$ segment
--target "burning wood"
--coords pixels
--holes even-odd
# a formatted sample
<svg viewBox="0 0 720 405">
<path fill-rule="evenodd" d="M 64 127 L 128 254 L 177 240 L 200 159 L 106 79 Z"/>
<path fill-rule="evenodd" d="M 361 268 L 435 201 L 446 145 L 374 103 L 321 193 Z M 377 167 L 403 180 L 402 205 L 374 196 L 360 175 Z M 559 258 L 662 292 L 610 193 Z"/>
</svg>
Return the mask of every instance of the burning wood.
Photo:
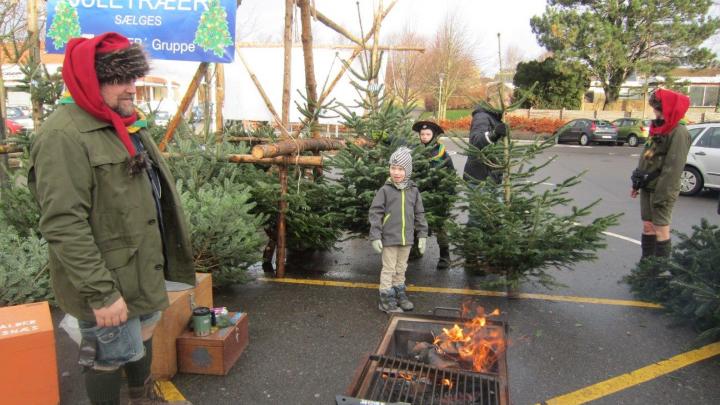
<svg viewBox="0 0 720 405">
<path fill-rule="evenodd" d="M 501 353 L 505 350 L 505 346 L 502 331 L 497 328 L 486 327 L 487 317 L 500 315 L 498 308 L 486 316 L 483 307 L 477 307 L 472 311 L 467 308 L 462 309 L 464 314 L 475 314 L 470 320 L 464 323 L 462 327 L 456 324 L 450 329 L 444 328 L 442 333 L 434 338 L 433 342 L 418 342 L 411 348 L 410 352 L 415 360 L 424 362 L 439 369 L 466 369 L 478 372 L 492 372 Z"/>
</svg>

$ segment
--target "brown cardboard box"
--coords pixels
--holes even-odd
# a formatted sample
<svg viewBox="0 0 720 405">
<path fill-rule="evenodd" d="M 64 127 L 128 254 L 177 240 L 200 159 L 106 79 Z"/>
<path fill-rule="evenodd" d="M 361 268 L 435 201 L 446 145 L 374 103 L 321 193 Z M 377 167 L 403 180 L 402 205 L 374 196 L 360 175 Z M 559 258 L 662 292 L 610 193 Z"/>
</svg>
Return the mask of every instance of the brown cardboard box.
<svg viewBox="0 0 720 405">
<path fill-rule="evenodd" d="M 153 353 L 152 374 L 155 379 L 171 379 L 178 371 L 177 361 L 176 340 L 186 329 L 192 315 L 193 306 L 200 306 L 213 307 L 211 274 L 205 273 L 196 273 L 196 287 L 190 290 L 168 293 L 170 305 L 163 313 L 162 317 L 155 330 L 153 337 Z"/>
<path fill-rule="evenodd" d="M 186 330 L 177 340 L 178 362 L 179 371 L 185 373 L 226 375 L 248 345 L 249 338 L 248 333 L 248 318 L 246 313 L 242 313 L 235 325 L 221 329 L 207 336 L 197 337 L 192 331 Z"/>
<path fill-rule="evenodd" d="M 54 333 L 52 321 L 47 301 L 29 304 L 0 308 L 0 360 L 0 402 L 4 405 L 46 405 L 59 403 L 59 391 Z"/>
</svg>

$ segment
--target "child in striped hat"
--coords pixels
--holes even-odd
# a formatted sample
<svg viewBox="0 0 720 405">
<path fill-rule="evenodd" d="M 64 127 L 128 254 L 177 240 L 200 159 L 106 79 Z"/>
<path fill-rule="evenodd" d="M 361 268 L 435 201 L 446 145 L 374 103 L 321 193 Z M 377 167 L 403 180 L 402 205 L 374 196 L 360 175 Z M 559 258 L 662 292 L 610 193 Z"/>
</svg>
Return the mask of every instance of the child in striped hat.
<svg viewBox="0 0 720 405">
<path fill-rule="evenodd" d="M 390 157 L 389 179 L 377 192 L 369 209 L 370 237 L 373 248 L 382 255 L 382 266 L 379 292 L 380 296 L 379 309 L 385 313 L 411 311 L 415 307 L 406 295 L 405 278 L 409 254 L 414 242 L 414 235 L 417 234 L 419 250 L 424 254 L 428 229 L 420 192 L 410 178 L 412 171 L 412 157 L 410 149 L 401 146 Z"/>
</svg>

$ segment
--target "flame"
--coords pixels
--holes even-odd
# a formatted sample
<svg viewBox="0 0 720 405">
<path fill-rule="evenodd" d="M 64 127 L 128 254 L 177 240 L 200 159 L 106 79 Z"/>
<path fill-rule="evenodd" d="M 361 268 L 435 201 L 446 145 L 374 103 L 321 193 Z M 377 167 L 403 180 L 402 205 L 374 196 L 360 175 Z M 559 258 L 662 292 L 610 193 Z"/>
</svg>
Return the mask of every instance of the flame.
<svg viewBox="0 0 720 405">
<path fill-rule="evenodd" d="M 446 378 L 443 378 L 442 381 L 442 385 L 444 385 L 446 386 L 450 389 L 452 389 L 454 385 L 453 382 Z"/>
<path fill-rule="evenodd" d="M 464 317 L 469 318 L 474 315 L 470 320 L 464 323 L 462 327 L 456 324 L 451 329 L 443 328 L 443 333 L 434 338 L 433 344 L 446 352 L 448 347 L 453 346 L 457 348 L 457 354 L 462 361 L 472 364 L 473 370 L 477 372 L 486 372 L 490 370 L 497 360 L 499 355 L 506 348 L 500 328 L 487 328 L 487 317 L 497 316 L 501 313 L 498 308 L 487 315 L 482 307 L 471 308 L 464 305 L 462 312 Z"/>
</svg>

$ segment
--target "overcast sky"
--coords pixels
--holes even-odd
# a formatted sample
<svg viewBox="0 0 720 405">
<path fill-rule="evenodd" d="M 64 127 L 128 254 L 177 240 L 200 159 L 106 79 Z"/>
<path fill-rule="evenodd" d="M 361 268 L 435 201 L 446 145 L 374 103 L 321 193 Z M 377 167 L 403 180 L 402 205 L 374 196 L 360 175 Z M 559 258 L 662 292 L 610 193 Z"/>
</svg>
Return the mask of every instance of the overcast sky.
<svg viewBox="0 0 720 405">
<path fill-rule="evenodd" d="M 455 14 L 477 43 L 475 55 L 481 68 L 489 75 L 497 71 L 497 33 L 501 33 L 503 51 L 510 45 L 519 48 L 526 59 L 533 59 L 544 52 L 531 30 L 529 21 L 532 16 L 544 14 L 546 0 L 399 0 L 382 25 L 382 36 L 386 37 L 401 30 L 408 25 L 414 32 L 423 33 L 429 38 L 433 36 L 438 27 L 449 14 Z M 284 0 L 243 0 L 238 12 L 239 40 L 281 42 L 284 20 Z M 346 28 L 359 36 L 360 32 L 357 15 L 356 0 L 314 0 L 318 10 Z M 315 42 L 324 44 L 337 43 L 338 34 L 318 22 L 313 22 L 316 32 Z M 363 18 L 363 27 L 366 32 L 372 24 L 372 12 L 377 6 L 379 0 L 358 0 Z M 717 53 L 720 48 L 720 42 L 717 36 L 708 43 Z M 716 5 L 711 12 L 714 16 L 720 14 L 720 7 Z M 383 0 L 386 7 L 391 0 Z"/>
</svg>

